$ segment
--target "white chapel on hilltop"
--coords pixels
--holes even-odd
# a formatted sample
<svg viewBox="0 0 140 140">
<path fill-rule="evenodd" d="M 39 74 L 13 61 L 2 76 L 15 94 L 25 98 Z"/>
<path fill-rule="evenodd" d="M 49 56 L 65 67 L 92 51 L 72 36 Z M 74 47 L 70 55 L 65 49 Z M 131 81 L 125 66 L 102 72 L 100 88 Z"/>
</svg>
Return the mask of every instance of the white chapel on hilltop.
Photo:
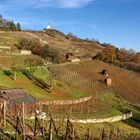
<svg viewBox="0 0 140 140">
<path fill-rule="evenodd" d="M 48 23 L 47 29 L 53 29 L 53 27 L 49 24 Z"/>
</svg>

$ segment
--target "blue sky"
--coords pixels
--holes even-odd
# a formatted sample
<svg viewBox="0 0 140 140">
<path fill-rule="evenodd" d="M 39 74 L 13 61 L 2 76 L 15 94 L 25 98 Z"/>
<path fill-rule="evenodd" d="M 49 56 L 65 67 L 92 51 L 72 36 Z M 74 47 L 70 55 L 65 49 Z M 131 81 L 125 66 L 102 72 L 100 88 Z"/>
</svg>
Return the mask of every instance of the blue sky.
<svg viewBox="0 0 140 140">
<path fill-rule="evenodd" d="M 71 32 L 76 35 L 82 38 L 91 38 L 97 39 L 102 42 L 110 43 L 120 48 L 124 47 L 128 49 L 132 48 L 140 52 L 140 0 L 0 0 L 0 12 L 4 17 L 8 19 L 12 19 L 16 21 L 19 21 L 24 29 L 35 29 L 39 30 L 45 28 L 49 23 L 55 28 L 65 33 Z"/>
</svg>

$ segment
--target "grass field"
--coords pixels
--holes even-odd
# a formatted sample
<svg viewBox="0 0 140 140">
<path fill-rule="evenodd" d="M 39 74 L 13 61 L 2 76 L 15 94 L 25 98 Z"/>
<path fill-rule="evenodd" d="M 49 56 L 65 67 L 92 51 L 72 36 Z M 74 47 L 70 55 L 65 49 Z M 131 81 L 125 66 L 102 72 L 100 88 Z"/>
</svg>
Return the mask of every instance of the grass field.
<svg viewBox="0 0 140 140">
<path fill-rule="evenodd" d="M 4 88 L 22 88 L 28 93 L 35 97 L 38 100 L 42 100 L 47 99 L 45 100 L 62 99 L 69 99 L 78 98 L 86 96 L 86 93 L 82 92 L 79 91 L 73 88 L 74 89 L 66 87 L 68 86 L 63 85 L 63 87 L 58 86 L 54 86 L 54 89 L 52 93 L 48 93 L 48 92 L 41 88 L 37 85 L 36 85 L 34 81 L 28 79 L 26 76 L 19 72 L 17 75 L 17 80 L 15 81 L 11 78 L 9 76 L 5 75 L 3 71 L 0 71 L 0 87 Z M 35 75 L 37 74 L 39 78 L 41 78 L 46 81 L 48 77 L 48 72 L 42 68 L 41 68 L 37 70 Z"/>
</svg>

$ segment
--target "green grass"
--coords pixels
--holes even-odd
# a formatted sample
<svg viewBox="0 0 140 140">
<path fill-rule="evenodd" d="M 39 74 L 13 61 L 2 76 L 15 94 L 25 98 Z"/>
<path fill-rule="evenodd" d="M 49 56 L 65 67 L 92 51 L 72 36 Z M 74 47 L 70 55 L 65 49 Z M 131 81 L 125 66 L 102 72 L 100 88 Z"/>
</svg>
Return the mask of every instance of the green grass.
<svg viewBox="0 0 140 140">
<path fill-rule="evenodd" d="M 132 127 L 136 128 L 140 130 L 140 108 L 139 106 L 135 106 L 129 102 L 118 96 L 115 96 L 115 94 L 110 94 L 112 93 L 105 95 L 102 99 L 103 102 L 108 103 L 112 105 L 114 110 L 115 110 L 115 113 L 124 113 L 122 114 L 126 113 L 131 110 L 133 115 L 134 116 L 130 119 L 122 122 Z"/>
<path fill-rule="evenodd" d="M 75 99 L 84 97 L 89 96 L 87 93 L 73 89 L 70 95 L 69 94 L 69 98 L 71 98 Z"/>
<path fill-rule="evenodd" d="M 34 82 L 25 77 L 23 74 L 19 73 L 17 75 L 17 80 L 15 81 L 9 77 L 4 74 L 3 71 L 0 71 L 0 87 L 13 88 L 22 88 L 28 93 L 35 97 L 37 100 L 46 99 L 47 99 L 47 92 L 34 84 Z"/>
<path fill-rule="evenodd" d="M 49 72 L 47 68 L 43 67 L 39 67 L 39 69 L 38 67 L 34 74 L 34 76 L 35 76 L 47 82 L 49 79 Z"/>
<path fill-rule="evenodd" d="M 58 96 L 52 98 L 54 99 L 74 99 L 81 98 L 89 95 L 86 93 L 73 88 L 68 87 L 68 86 L 63 83 L 59 81 L 54 80 L 56 81 L 54 81 L 56 89 L 61 91 L 58 92 L 60 92 L 64 95 L 62 96 Z M 34 76 L 36 76 L 38 78 L 42 79 L 44 81 L 49 83 L 49 80 L 53 78 L 49 75 L 51 75 L 47 68 L 45 67 L 39 67 L 34 74 Z"/>
<path fill-rule="evenodd" d="M 9 76 L 5 75 L 3 71 L 0 71 L 0 87 L 11 88 L 22 88 L 29 94 L 30 94 L 38 100 L 43 100 L 48 99 L 46 100 L 63 99 L 71 99 L 83 97 L 88 95 L 87 94 L 70 88 L 66 86 L 65 87 L 63 86 L 61 87 L 57 85 L 54 86 L 54 91 L 52 93 L 48 93 L 48 92 L 37 85 L 31 80 L 30 80 L 25 76 L 21 73 L 17 73 L 17 80 L 15 81 L 11 78 Z M 37 70 L 36 75 L 38 75 L 38 77 L 43 79 L 43 80 L 47 81 L 48 75 L 49 74 L 47 70 L 43 68 Z"/>
</svg>

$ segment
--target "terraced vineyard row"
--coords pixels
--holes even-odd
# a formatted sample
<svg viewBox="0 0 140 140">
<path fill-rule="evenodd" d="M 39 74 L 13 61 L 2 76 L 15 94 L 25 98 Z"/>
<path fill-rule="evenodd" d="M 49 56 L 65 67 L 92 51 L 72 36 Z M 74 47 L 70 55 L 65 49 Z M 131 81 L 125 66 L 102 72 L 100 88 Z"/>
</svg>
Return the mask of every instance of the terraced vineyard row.
<svg viewBox="0 0 140 140">
<path fill-rule="evenodd" d="M 133 103 L 136 104 L 140 103 L 140 75 L 136 73 L 126 70 L 120 68 L 112 65 L 107 64 L 103 62 L 95 60 L 93 61 L 88 61 L 82 62 L 78 64 L 72 64 L 60 66 L 54 66 L 50 67 L 50 69 L 57 79 L 58 79 L 73 87 L 78 88 L 81 90 L 85 91 L 85 92 L 93 95 L 93 96 L 98 94 L 105 93 L 111 91 Z M 109 72 L 109 76 L 112 80 L 112 85 L 111 87 L 107 87 L 104 83 L 101 82 L 102 78 L 102 76 L 100 73 L 103 69 L 107 69 Z"/>
<path fill-rule="evenodd" d="M 96 95 L 98 93 L 102 93 L 110 89 L 107 87 L 98 80 L 101 80 L 102 78 L 102 76 L 95 72 L 91 69 L 87 69 L 87 67 L 82 64 L 70 64 L 65 66 L 61 66 L 51 67 L 50 69 L 55 76 L 55 78 L 56 78 L 71 86 L 75 88 L 77 88 L 83 91 L 92 95 Z"/>
<path fill-rule="evenodd" d="M 100 102 L 99 100 L 94 98 L 95 99 L 92 99 L 88 101 L 81 103 L 70 105 L 53 105 L 49 106 L 49 109 L 48 106 L 45 106 L 45 112 L 50 112 L 48 111 L 51 110 L 51 114 L 52 112 L 54 118 L 67 118 L 67 116 L 69 116 L 74 119 L 74 118 L 78 119 L 93 118 L 98 117 L 96 116 L 101 117 L 103 116 L 103 114 L 107 115 L 111 114 L 112 115 L 111 113 L 112 109 L 112 105 L 105 103 Z M 50 113 L 46 113 L 48 114 Z"/>
<path fill-rule="evenodd" d="M 118 67 L 114 66 L 98 61 L 94 61 L 92 62 L 88 62 L 87 65 L 88 68 L 92 68 L 93 70 L 97 72 L 102 70 L 103 69 L 107 69 L 109 72 L 109 77 L 112 78 L 112 83 L 113 81 L 112 87 L 112 91 L 121 96 L 127 100 L 132 102 L 132 103 L 136 104 L 140 103 L 140 75 L 137 73 L 132 72 L 127 70 L 122 69 Z"/>
</svg>

